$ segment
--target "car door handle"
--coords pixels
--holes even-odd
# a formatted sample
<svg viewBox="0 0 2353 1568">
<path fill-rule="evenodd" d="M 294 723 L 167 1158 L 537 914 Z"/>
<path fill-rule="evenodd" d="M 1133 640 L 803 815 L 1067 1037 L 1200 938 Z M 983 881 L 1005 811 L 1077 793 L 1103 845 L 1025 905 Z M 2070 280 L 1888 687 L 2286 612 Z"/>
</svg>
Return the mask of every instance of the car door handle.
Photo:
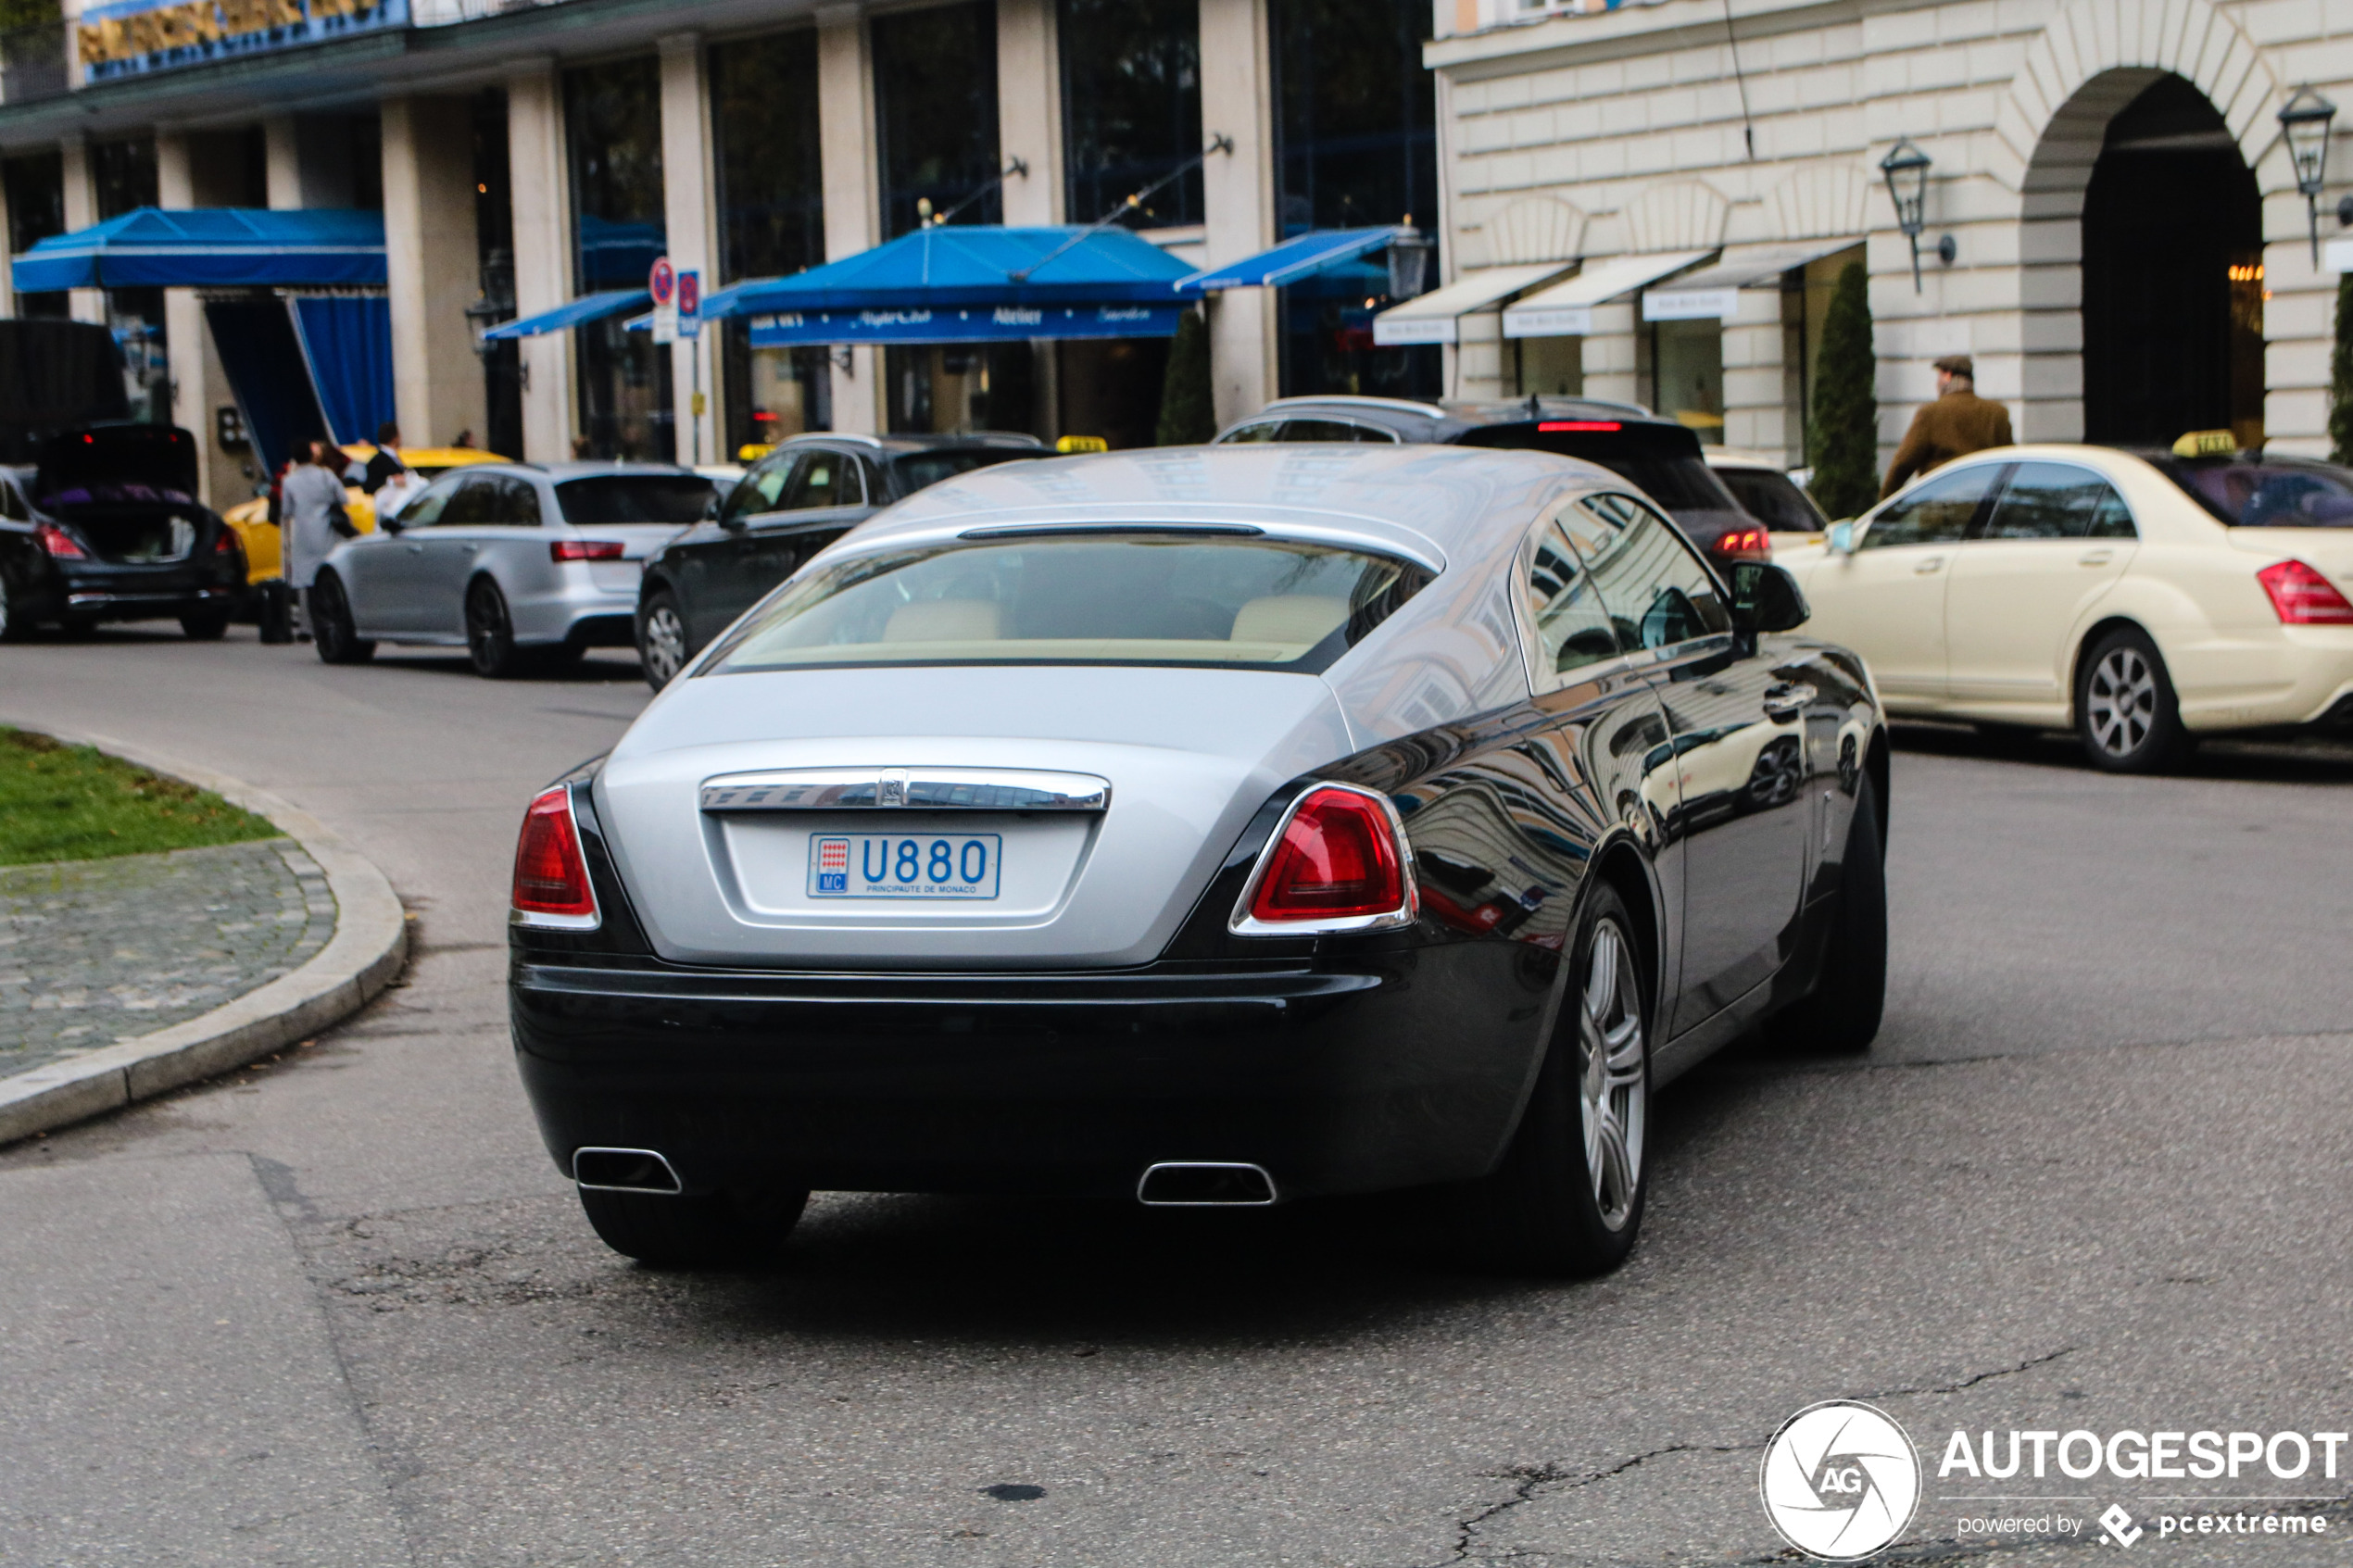
<svg viewBox="0 0 2353 1568">
<path fill-rule="evenodd" d="M 409 543 L 405 546 L 409 553 L 415 554 L 422 554 L 425 548 L 424 545 L 421 543 Z"/>
<path fill-rule="evenodd" d="M 1915 574 L 1929 574 L 1939 571 L 1944 563 L 1942 557 L 1931 557 L 1918 562 L 1915 567 Z"/>
<path fill-rule="evenodd" d="M 2113 558 L 2114 550 L 2102 548 L 2087 552 L 2079 558 L 2079 564 L 2085 566 L 2096 566 L 2108 564 Z"/>
<path fill-rule="evenodd" d="M 1777 722 L 1786 722 L 1800 715 L 1813 696 L 1813 689 L 1807 686 L 1783 684 L 1768 688 L 1763 696 L 1763 709 L 1768 718 Z"/>
</svg>

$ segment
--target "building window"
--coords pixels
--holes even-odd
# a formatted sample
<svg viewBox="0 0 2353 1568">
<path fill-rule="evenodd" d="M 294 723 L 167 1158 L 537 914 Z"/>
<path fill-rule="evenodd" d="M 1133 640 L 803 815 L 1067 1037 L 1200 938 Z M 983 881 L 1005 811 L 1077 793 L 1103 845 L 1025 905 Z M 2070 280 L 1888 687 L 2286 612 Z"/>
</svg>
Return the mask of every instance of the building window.
<svg viewBox="0 0 2353 1568">
<path fill-rule="evenodd" d="M 0 178 L 5 180 L 11 255 L 21 255 L 38 241 L 65 232 L 61 153 L 52 150 L 6 158 L 0 166 Z M 63 318 L 69 314 L 69 295 L 62 292 L 18 295 L 17 310 L 20 316 Z"/>
<path fill-rule="evenodd" d="M 1572 337 L 1524 337 L 1508 339 L 1508 349 L 1514 357 L 1516 373 L 1513 391 L 1519 395 L 1582 396 L 1583 389 L 1582 357 L 1583 338 Z"/>
<path fill-rule="evenodd" d="M 911 232 L 919 224 L 918 203 L 927 201 L 933 212 L 944 212 L 979 193 L 981 197 L 957 215 L 959 223 L 1001 223 L 1001 204 L 994 185 L 1000 172 L 995 7 L 991 0 L 968 3 L 878 16 L 870 24 L 879 144 L 882 221 L 886 239 Z"/>
<path fill-rule="evenodd" d="M 1653 321 L 1637 333 L 1638 381 L 1643 390 L 1641 400 L 1663 415 L 1692 429 L 1705 445 L 1722 445 L 1725 435 L 1721 320 L 1705 319 Z"/>
<path fill-rule="evenodd" d="M 1424 0 L 1269 0 L 1269 23 L 1275 77 L 1277 211 L 1279 234 L 1412 221 L 1428 229 L 1438 220 L 1434 78 L 1421 64 L 1421 44 L 1431 36 L 1431 6 Z M 1428 397 L 1441 392 L 1442 351 L 1434 345 L 1380 348 L 1372 343 L 1371 319 L 1391 304 L 1383 256 L 1378 254 L 1281 291 L 1280 384 L 1284 394 L 1343 393 Z"/>
<path fill-rule="evenodd" d="M 163 292 L 160 288 L 113 288 L 106 291 L 107 322 L 122 353 L 132 420 L 170 422 L 169 361 Z M 101 222 L 144 207 L 160 206 L 155 145 L 151 136 L 92 144 L 87 151 L 97 217 Z"/>
<path fill-rule="evenodd" d="M 795 273 L 825 260 L 815 31 L 804 29 L 751 39 L 730 40 L 709 50 L 709 63 L 718 212 L 721 284 Z M 773 444 L 790 434 L 830 428 L 830 380 L 824 348 L 752 348 L 745 321 L 730 318 L 719 332 L 724 452 Z"/>
<path fill-rule="evenodd" d="M 1199 157 L 1203 139 L 1199 77 L 1199 0 L 1060 0 L 1057 33 L 1063 84 L 1067 216 L 1073 222 L 1090 223 L 1114 213 L 1125 198 Z M 1190 225 L 1202 221 L 1202 175 L 1197 168 L 1148 199 L 1126 221 L 1139 229 Z"/>
<path fill-rule="evenodd" d="M 660 70 L 657 59 L 642 58 L 573 69 L 565 73 L 565 105 L 575 232 L 575 287 L 581 295 L 644 286 L 653 260 L 666 251 L 660 118 Z M 578 365 L 580 455 L 671 461 L 674 452 L 671 355 L 652 343 L 650 332 L 626 331 L 621 315 L 575 328 Z"/>
<path fill-rule="evenodd" d="M 104 221 L 144 207 L 160 206 L 155 147 L 151 138 L 143 138 L 90 144 L 87 154 L 98 220 Z"/>
<path fill-rule="evenodd" d="M 478 295 L 468 309 L 484 366 L 486 425 L 473 439 L 492 453 L 512 456 L 522 452 L 522 394 L 519 344 L 512 339 L 484 344 L 478 334 L 516 315 L 508 104 L 504 92 L 492 87 L 476 94 L 472 106 L 472 165 L 474 174 Z"/>
</svg>

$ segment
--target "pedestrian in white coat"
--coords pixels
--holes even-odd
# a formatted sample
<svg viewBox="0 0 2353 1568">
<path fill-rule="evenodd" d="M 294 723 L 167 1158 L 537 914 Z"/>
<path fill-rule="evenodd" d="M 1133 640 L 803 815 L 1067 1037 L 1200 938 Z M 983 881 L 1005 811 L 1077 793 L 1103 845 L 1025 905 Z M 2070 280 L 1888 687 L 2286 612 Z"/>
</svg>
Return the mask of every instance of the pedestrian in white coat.
<svg viewBox="0 0 2353 1568">
<path fill-rule="evenodd" d="M 329 442 L 311 442 L 308 461 L 295 466 L 281 484 L 281 507 L 285 581 L 296 593 L 303 632 L 310 630 L 309 597 L 319 567 L 341 537 L 351 536 L 353 530 L 345 510 L 346 488 L 341 473 L 345 455 Z"/>
</svg>

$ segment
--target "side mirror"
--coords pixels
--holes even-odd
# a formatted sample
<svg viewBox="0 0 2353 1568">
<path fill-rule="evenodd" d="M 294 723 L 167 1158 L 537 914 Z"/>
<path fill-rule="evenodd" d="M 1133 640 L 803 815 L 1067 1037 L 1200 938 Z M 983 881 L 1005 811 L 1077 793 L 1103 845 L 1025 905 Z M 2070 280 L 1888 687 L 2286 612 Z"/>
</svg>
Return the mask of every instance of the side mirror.
<svg viewBox="0 0 2353 1568">
<path fill-rule="evenodd" d="M 1826 542 L 1829 552 L 1838 555 L 1849 555 L 1855 552 L 1856 526 L 1853 521 L 1839 521 L 1831 524 L 1828 531 Z"/>
<path fill-rule="evenodd" d="M 1810 616 L 1810 609 L 1795 579 L 1785 568 L 1764 562 L 1738 561 L 1731 568 L 1732 618 L 1735 630 L 1746 633 L 1780 633 L 1799 628 Z"/>
<path fill-rule="evenodd" d="M 377 521 L 378 531 L 387 535 L 396 535 L 402 532 L 403 525 L 398 517 L 379 515 Z"/>
</svg>

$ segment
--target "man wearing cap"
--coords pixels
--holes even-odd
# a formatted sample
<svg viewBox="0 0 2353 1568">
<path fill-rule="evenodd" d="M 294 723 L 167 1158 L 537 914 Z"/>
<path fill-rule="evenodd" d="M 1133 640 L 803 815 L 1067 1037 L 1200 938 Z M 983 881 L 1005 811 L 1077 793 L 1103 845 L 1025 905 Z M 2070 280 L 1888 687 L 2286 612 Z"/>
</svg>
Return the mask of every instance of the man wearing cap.
<svg viewBox="0 0 2353 1568">
<path fill-rule="evenodd" d="M 1919 408 L 1894 458 L 1881 494 L 1882 499 L 1899 490 L 1907 481 L 1964 455 L 1992 447 L 2012 445 L 2013 437 L 2006 407 L 1980 397 L 1974 393 L 1973 360 L 1965 354 L 1936 359 L 1938 399 Z"/>
</svg>

